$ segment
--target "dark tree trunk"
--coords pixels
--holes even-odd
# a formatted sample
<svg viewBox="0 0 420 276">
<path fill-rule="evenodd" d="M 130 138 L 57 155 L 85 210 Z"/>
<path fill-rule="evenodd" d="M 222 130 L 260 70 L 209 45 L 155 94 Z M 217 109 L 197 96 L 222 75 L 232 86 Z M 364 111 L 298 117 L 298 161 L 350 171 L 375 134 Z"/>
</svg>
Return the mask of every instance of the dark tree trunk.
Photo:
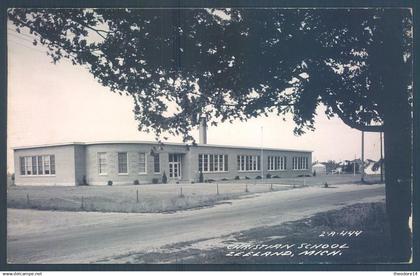
<svg viewBox="0 0 420 276">
<path fill-rule="evenodd" d="M 394 13 L 390 15 L 384 38 L 384 52 L 386 56 L 383 69 L 384 99 L 383 103 L 384 119 L 385 174 L 386 192 L 386 205 L 390 226 L 392 245 L 394 260 L 401 262 L 408 261 L 412 253 L 412 245 L 411 232 L 409 226 L 409 217 L 411 213 L 412 193 L 411 195 L 412 135 L 412 119 L 410 106 L 408 100 L 408 87 L 406 82 L 407 66 L 404 62 L 402 54 L 402 39 L 401 17 Z"/>
<path fill-rule="evenodd" d="M 411 254 L 411 236 L 408 223 L 409 217 L 411 214 L 411 129 L 409 126 L 410 118 L 404 108 L 399 108 L 397 104 L 392 108 L 385 110 L 388 115 L 384 124 L 385 144 L 385 172 L 386 194 L 386 205 L 390 226 L 394 257 L 399 261 L 408 261 Z"/>
</svg>

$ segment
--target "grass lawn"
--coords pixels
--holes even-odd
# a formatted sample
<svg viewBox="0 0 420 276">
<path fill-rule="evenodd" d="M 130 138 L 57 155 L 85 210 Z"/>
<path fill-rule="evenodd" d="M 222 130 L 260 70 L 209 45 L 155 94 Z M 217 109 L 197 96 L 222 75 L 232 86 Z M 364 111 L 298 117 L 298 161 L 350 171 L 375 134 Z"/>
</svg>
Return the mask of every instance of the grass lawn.
<svg viewBox="0 0 420 276">
<path fill-rule="evenodd" d="M 360 180 L 360 176 L 346 175 L 330 175 L 326 176 L 271 179 L 265 179 L 263 184 L 260 180 L 252 180 L 222 181 L 218 183 L 174 184 L 123 185 L 119 186 L 16 186 L 8 187 L 7 200 L 7 208 L 49 210 L 78 211 L 119 212 L 167 212 L 212 206 L 227 200 L 259 193 L 285 190 L 307 186 L 321 185 L 325 182 L 331 184 L 356 183 Z"/>
<path fill-rule="evenodd" d="M 200 240 L 184 243 L 176 243 L 154 252 L 138 252 L 98 261 L 104 263 L 158 263 L 205 264 L 335 264 L 368 264 L 392 262 L 389 231 L 384 202 L 356 204 L 337 210 L 319 213 L 309 218 L 269 227 L 262 227 L 249 230 L 214 239 Z M 340 254 L 329 256 L 299 254 L 305 250 L 298 247 L 303 245 L 307 247 L 308 243 L 312 246 L 329 245 L 345 245 Z M 238 246 L 248 246 L 263 245 L 276 246 L 285 245 L 295 245 L 290 249 L 243 249 L 238 249 Z M 294 255 L 277 256 L 263 256 L 269 252 L 284 252 L 289 251 Z M 344 231 L 361 231 L 360 235 L 346 235 Z M 307 250 L 316 252 L 324 250 L 319 248 Z M 234 256 L 233 252 L 239 256 Z"/>
<path fill-rule="evenodd" d="M 138 185 L 108 186 L 46 187 L 37 187 L 21 186 L 9 187 L 7 197 L 7 204 L 8 208 L 18 208 L 48 210 L 81 211 L 122 212 L 166 212 L 211 206 L 225 200 L 232 199 L 257 193 L 270 192 L 271 184 L 260 184 L 244 183 L 240 184 L 222 183 L 218 184 L 214 183 L 205 183 L 201 184 L 181 184 Z M 279 185 L 274 184 L 272 187 L 273 191 L 278 191 L 292 189 L 294 185 Z M 138 202 L 137 199 L 137 190 L 138 192 Z"/>
</svg>

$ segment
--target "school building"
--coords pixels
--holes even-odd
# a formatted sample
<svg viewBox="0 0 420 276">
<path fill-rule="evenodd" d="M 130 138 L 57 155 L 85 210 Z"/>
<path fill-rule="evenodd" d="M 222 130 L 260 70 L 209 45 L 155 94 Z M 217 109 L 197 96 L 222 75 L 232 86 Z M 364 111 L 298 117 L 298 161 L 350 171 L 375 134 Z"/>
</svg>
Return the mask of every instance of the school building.
<svg viewBox="0 0 420 276">
<path fill-rule="evenodd" d="M 200 128 L 200 143 L 193 145 L 178 143 L 167 143 L 163 144 L 155 142 L 121 141 L 78 143 L 69 143 L 19 147 L 14 148 L 15 185 L 107 185 L 108 181 L 112 181 L 113 185 L 126 184 L 132 184 L 137 180 L 140 184 L 162 182 L 162 178 L 165 173 L 169 182 L 179 182 L 190 183 L 199 181 L 201 171 L 205 180 L 225 180 L 264 177 L 292 177 L 312 174 L 311 161 L 311 151 L 265 148 L 213 145 L 207 144 L 206 131 Z"/>
</svg>

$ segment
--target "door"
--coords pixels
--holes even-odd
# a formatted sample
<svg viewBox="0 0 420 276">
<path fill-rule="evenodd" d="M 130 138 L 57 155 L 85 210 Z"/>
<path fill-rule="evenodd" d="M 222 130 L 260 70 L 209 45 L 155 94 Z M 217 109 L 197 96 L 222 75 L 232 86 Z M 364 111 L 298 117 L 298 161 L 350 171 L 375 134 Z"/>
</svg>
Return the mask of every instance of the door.
<svg viewBox="0 0 420 276">
<path fill-rule="evenodd" d="M 169 178 L 176 179 L 181 179 L 181 155 L 177 154 L 169 154 Z"/>
</svg>

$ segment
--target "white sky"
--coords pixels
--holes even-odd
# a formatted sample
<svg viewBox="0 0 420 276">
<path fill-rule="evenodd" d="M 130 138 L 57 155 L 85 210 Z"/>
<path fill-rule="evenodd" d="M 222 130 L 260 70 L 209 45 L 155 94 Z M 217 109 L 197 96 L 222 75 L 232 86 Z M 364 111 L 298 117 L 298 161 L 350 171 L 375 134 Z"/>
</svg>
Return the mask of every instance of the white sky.
<svg viewBox="0 0 420 276">
<path fill-rule="evenodd" d="M 100 85 L 84 67 L 71 65 L 66 59 L 54 65 L 41 46 L 33 46 L 28 36 L 8 30 L 8 171 L 14 171 L 12 147 L 52 143 L 121 140 L 154 140 L 154 134 L 141 133 L 137 129 L 137 124 L 134 119 L 132 98 L 112 93 L 109 89 Z M 263 129 L 263 146 L 271 147 L 313 150 L 313 160 L 325 161 L 330 159 L 337 161 L 361 157 L 361 132 L 347 126 L 336 117 L 328 121 L 321 107 L 315 123 L 316 130 L 298 137 L 293 134 L 294 123 L 289 115 L 286 122 L 274 114 L 268 117 L 262 117 L 244 122 L 227 123 L 208 128 L 208 144 L 215 144 L 253 146 L 261 147 L 261 125 Z M 380 146 L 379 133 L 365 133 L 365 158 L 377 160 L 380 156 Z M 169 141 L 182 142 L 182 137 L 172 137 Z M 198 132 L 194 131 L 194 137 L 198 140 Z"/>
</svg>

